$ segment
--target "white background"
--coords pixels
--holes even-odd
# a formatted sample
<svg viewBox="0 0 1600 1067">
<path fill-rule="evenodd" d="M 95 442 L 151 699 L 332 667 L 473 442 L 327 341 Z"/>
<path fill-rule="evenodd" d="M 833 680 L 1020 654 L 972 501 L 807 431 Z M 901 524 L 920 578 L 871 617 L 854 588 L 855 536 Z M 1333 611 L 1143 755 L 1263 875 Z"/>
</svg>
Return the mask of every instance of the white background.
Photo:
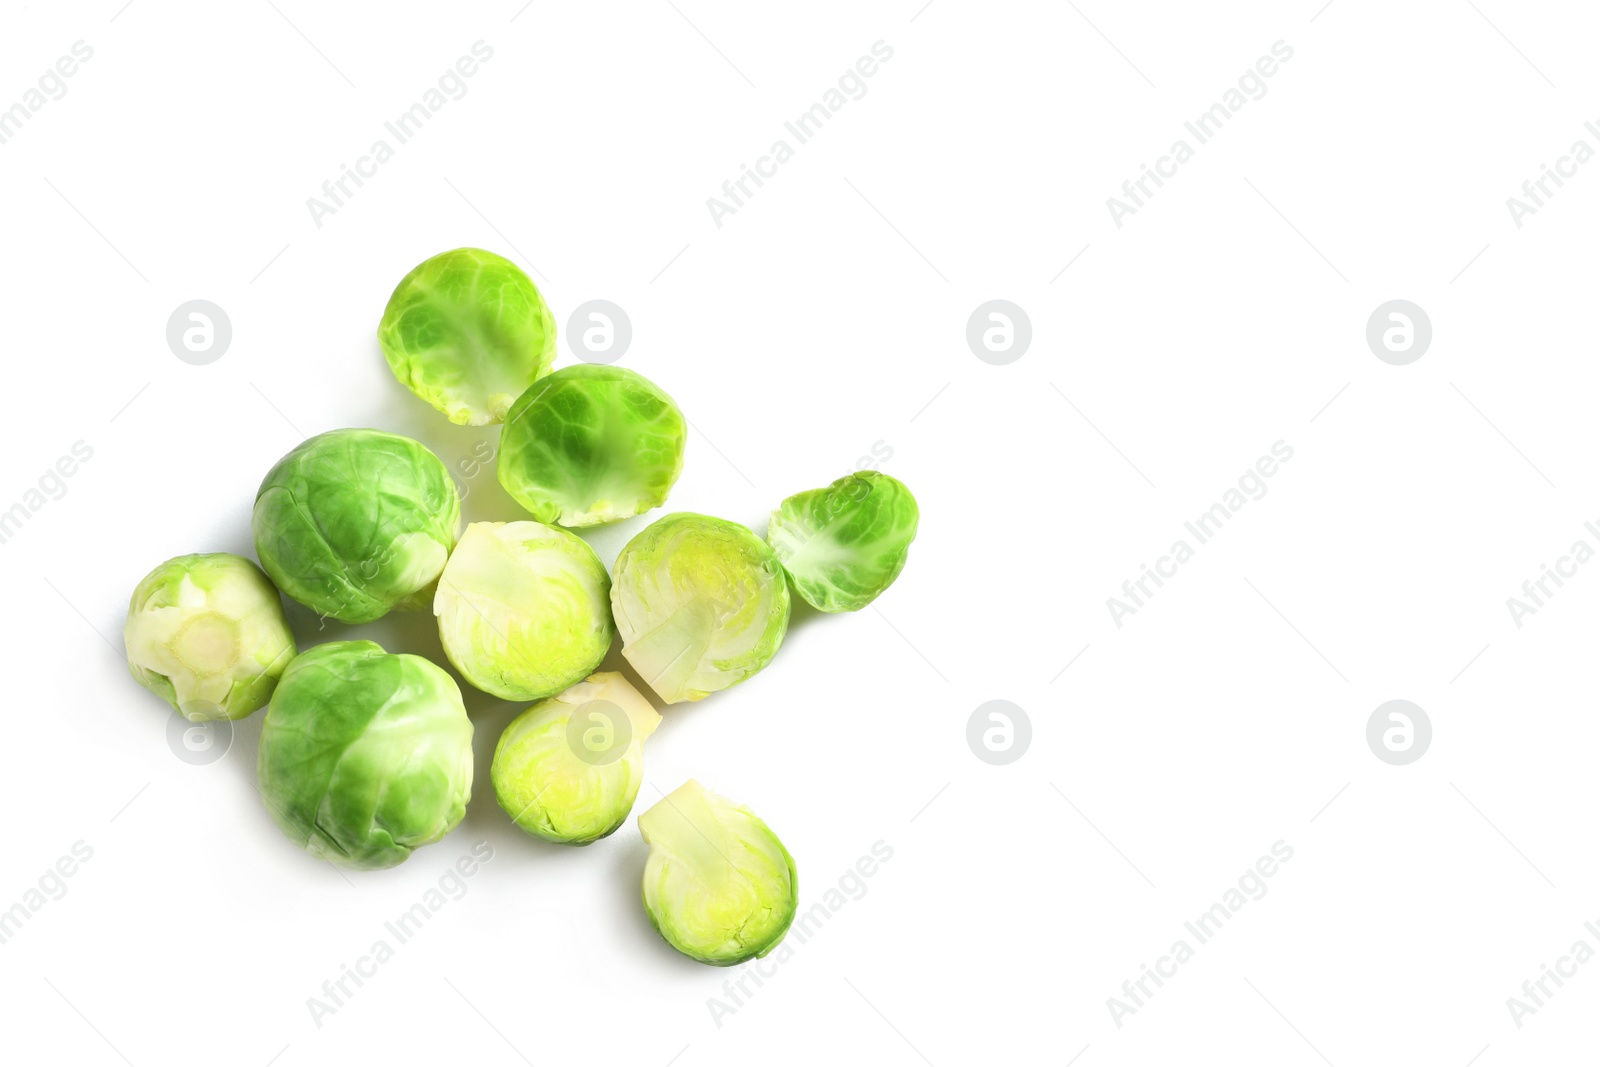
<svg viewBox="0 0 1600 1067">
<path fill-rule="evenodd" d="M 17 902 L 79 840 L 94 854 L 0 951 L 4 1059 L 95 1064 L 541 1063 L 1033 1063 L 1490 1064 L 1572 1062 L 1592 1051 L 1600 962 L 1583 968 L 1519 1029 L 1505 1003 L 1600 920 L 1594 768 L 1598 565 L 1585 568 L 1518 629 L 1505 603 L 1598 520 L 1593 313 L 1600 163 L 1585 168 L 1519 229 L 1505 202 L 1600 119 L 1595 12 L 1578 3 L 1352 0 L 1199 4 L 887 3 L 344 4 L 110 0 L 0 8 L 0 107 L 10 106 L 79 39 L 95 54 L 0 152 L 7 413 L 0 511 L 81 440 L 94 455 L 0 550 L 8 607 L 0 910 Z M 795 853 L 809 906 L 879 840 L 894 858 L 720 1027 L 706 1006 L 733 974 L 679 958 L 650 929 L 636 898 L 645 850 L 633 825 L 585 850 L 544 845 L 515 831 L 487 788 L 488 754 L 515 706 L 469 694 L 479 774 L 469 814 L 453 834 L 390 872 L 340 876 L 282 838 L 252 787 L 260 715 L 242 722 L 224 759 L 192 767 L 168 748 L 169 713 L 127 677 L 119 637 L 129 591 L 161 559 L 191 551 L 250 551 L 248 515 L 258 479 L 303 436 L 346 425 L 415 434 L 454 467 L 495 434 L 452 427 L 388 375 L 373 335 L 390 288 L 418 260 L 460 244 L 497 249 L 532 270 L 559 321 L 593 297 L 624 306 L 635 332 L 624 362 L 667 388 L 696 427 L 670 508 L 714 512 L 756 527 L 786 494 L 832 481 L 881 443 L 922 504 L 922 527 L 902 579 L 870 609 L 837 618 L 802 613 L 773 666 L 739 689 L 671 710 L 649 745 L 642 805 L 691 776 L 757 810 Z M 1281 439 L 1295 456 L 1142 610 L 1116 627 L 1105 602 Z M 1105 204 L 1281 39 L 1294 57 L 1145 207 L 1117 228 Z M 705 204 L 880 39 L 895 53 L 830 123 L 719 229 Z M 480 39 L 494 58 L 338 212 L 315 226 L 305 204 Z M 480 840 L 495 859 L 337 1013 L 315 1026 L 306 1004 Z M 1226 928 L 1120 1028 L 1106 1005 L 1280 839 L 1295 854 Z M 233 345 L 209 367 L 180 363 L 164 341 L 171 310 L 199 297 L 227 310 Z M 1401 297 L 1427 310 L 1433 346 L 1404 368 L 1375 359 L 1363 336 L 1374 307 Z M 1387 766 L 1364 740 L 1373 708 L 1401 697 L 1427 710 L 1435 739 L 1416 764 Z M 1027 309 L 1033 345 L 1006 367 L 979 361 L 963 337 L 972 309 L 997 297 Z M 1025 708 L 1033 744 L 1017 763 L 990 767 L 967 749 L 967 718 L 992 698 Z M 324 631 L 295 607 L 300 642 L 371 635 L 393 649 L 439 653 L 427 615 Z M 467 480 L 469 519 L 517 517 L 488 471 Z M 649 516 L 589 536 L 606 563 Z"/>
</svg>

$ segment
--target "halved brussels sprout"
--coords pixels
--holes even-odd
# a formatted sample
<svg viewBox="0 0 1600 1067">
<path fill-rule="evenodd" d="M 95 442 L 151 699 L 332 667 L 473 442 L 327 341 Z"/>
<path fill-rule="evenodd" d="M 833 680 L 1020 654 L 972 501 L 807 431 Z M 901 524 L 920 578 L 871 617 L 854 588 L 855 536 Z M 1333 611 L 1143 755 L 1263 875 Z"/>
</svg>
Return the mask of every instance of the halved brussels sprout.
<svg viewBox="0 0 1600 1067">
<path fill-rule="evenodd" d="M 666 703 L 697 700 L 745 680 L 766 665 L 776 653 L 785 635 L 790 615 L 790 596 L 784 573 L 768 546 L 742 525 L 718 518 L 682 512 L 665 516 L 644 529 L 623 548 L 614 565 L 611 602 L 625 657 Z"/>
<path fill-rule="evenodd" d="M 263 723 L 258 760 L 258 786 L 281 830 L 313 855 L 351 869 L 382 869 L 402 863 L 416 848 L 439 840 L 460 822 L 470 797 L 473 767 L 472 731 L 458 686 L 445 671 L 421 656 L 388 653 L 370 640 L 320 644 L 295 659 L 282 677 Z"/>
<path fill-rule="evenodd" d="M 588 675 L 606 655 L 615 633 L 608 604 L 609 578 L 597 555 L 580 537 L 561 529 L 531 521 L 470 523 L 445 567 L 433 602 L 443 646 L 450 661 L 473 686 L 506 700 L 537 700 L 557 693 Z"/>
<path fill-rule="evenodd" d="M 794 861 L 777 836 L 752 811 L 710 791 L 691 779 L 638 818 L 639 829 L 650 848 L 643 879 L 643 902 L 651 922 L 667 942 L 682 953 L 707 964 L 729 966 L 766 955 L 779 944 L 795 917 L 798 901 L 798 879 Z"/>
<path fill-rule="evenodd" d="M 460 519 L 460 497 L 445 465 L 421 443 L 406 437 L 371 429 L 342 429 L 310 438 L 281 459 L 267 475 L 258 492 L 252 520 L 258 558 L 282 592 L 322 615 L 348 623 L 369 622 L 393 610 L 425 607 L 455 541 Z"/>
<path fill-rule="evenodd" d="M 514 400 L 552 367 L 556 350 L 556 324 L 536 286 L 518 266 L 497 254 L 474 248 L 461 248 L 435 255 L 407 273 L 393 292 L 378 328 L 378 339 L 390 368 L 403 384 L 458 425 L 500 424 Z"/>
<path fill-rule="evenodd" d="M 123 633 L 130 671 L 140 684 L 167 700 L 186 720 L 241 719 L 267 704 L 281 675 L 297 652 L 277 590 L 252 561 L 227 553 L 185 555 L 166 561 L 147 575 L 133 592 Z"/>
<path fill-rule="evenodd" d="M 540 521 L 582 527 L 629 517 L 662 505 L 681 472 L 686 438 L 685 420 L 673 400 L 643 376 L 622 368 L 581 363 L 546 375 L 519 397 L 507 416 L 497 463 L 498 478 L 508 493 Z"/>
<path fill-rule="evenodd" d="M 915 498 L 903 483 L 880 472 L 864 470 L 836 480 L 829 487 L 799 493 L 786 499 L 772 514 L 766 538 L 800 595 L 810 605 L 824 612 L 858 611 L 887 589 L 901 572 L 917 530 L 919 513 Z"/>
<path fill-rule="evenodd" d="M 662 720 L 653 707 L 619 672 L 599 672 L 555 697 L 526 708 L 503 732 L 495 751 L 490 773 L 498 802 L 519 827 L 531 834 L 554 842 L 583 845 L 607 836 L 621 826 L 633 806 L 642 777 L 642 745 Z"/>
</svg>

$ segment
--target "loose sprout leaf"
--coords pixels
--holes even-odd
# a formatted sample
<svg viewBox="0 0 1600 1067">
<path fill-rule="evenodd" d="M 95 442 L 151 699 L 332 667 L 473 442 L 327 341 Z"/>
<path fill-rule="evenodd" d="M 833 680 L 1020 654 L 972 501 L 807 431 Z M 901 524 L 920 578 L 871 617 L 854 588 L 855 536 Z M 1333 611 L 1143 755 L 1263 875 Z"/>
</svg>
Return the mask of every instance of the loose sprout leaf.
<svg viewBox="0 0 1600 1067">
<path fill-rule="evenodd" d="M 786 499 L 771 516 L 766 539 L 804 601 L 823 612 L 855 611 L 867 605 L 889 587 L 900 574 L 918 527 L 919 513 L 915 498 L 902 482 L 876 471 L 860 471 L 835 481 L 829 487 L 799 493 Z"/>
<path fill-rule="evenodd" d="M 130 670 L 137 681 L 170 703 L 187 720 L 240 719 L 266 705 L 278 681 L 297 652 L 277 590 L 254 563 L 236 555 L 220 553 L 182 556 L 163 563 L 141 581 L 132 596 L 123 633 Z"/>
<path fill-rule="evenodd" d="M 622 549 L 613 568 L 612 606 L 625 657 L 666 703 L 693 701 L 736 684 L 762 669 L 774 657 L 786 633 L 790 612 L 789 590 L 781 568 L 769 548 L 747 528 L 726 520 L 681 511 L 666 516 L 645 528 Z"/>
<path fill-rule="evenodd" d="M 796 915 L 799 883 L 794 861 L 777 836 L 752 811 L 710 791 L 691 779 L 639 817 L 639 828 L 650 849 L 643 876 L 643 904 L 652 923 L 667 942 L 682 953 L 707 964 L 729 966 L 766 955 L 779 945 Z"/>
<path fill-rule="evenodd" d="M 554 842 L 583 845 L 607 836 L 623 824 L 633 806 L 643 775 L 642 745 L 662 720 L 651 704 L 617 672 L 599 672 L 548 700 L 532 705 L 509 724 L 497 744 L 490 773 L 498 801 L 515 823 L 528 833 Z"/>
<path fill-rule="evenodd" d="M 624 368 L 579 363 L 543 377 L 517 400 L 506 419 L 496 469 L 504 489 L 540 522 L 582 527 L 629 517 L 662 505 L 681 472 L 686 438 L 686 421 L 671 398 L 643 376 Z"/>
<path fill-rule="evenodd" d="M 321 644 L 296 658 L 282 677 L 263 723 L 258 760 L 258 787 L 283 832 L 315 856 L 352 869 L 380 869 L 402 863 L 414 849 L 442 838 L 461 820 L 470 797 L 472 777 L 471 727 L 457 685 L 445 671 L 419 655 L 391 655 L 370 640 Z"/>
<path fill-rule="evenodd" d="M 615 636 L 608 601 L 610 581 L 603 565 L 588 544 L 568 531 L 531 521 L 505 523 L 476 523 L 469 525 L 442 572 L 433 604 L 446 656 L 472 685 L 505 700 L 538 700 L 557 693 L 587 676 L 605 656 Z"/>
<path fill-rule="evenodd" d="M 435 255 L 409 272 L 394 290 L 380 323 L 377 338 L 392 372 L 411 391 L 461 426 L 501 423 L 514 400 L 552 368 L 556 349 L 556 324 L 539 291 L 523 271 L 508 259 L 480 249 L 462 248 Z"/>
<path fill-rule="evenodd" d="M 409 438 L 371 429 L 344 429 L 309 438 L 277 463 L 260 486 L 252 518 L 257 554 L 268 574 L 284 593 L 322 615 L 350 623 L 369 622 L 396 608 L 421 608 L 444 567 L 460 524 L 460 499 L 445 465 L 423 445 Z"/>
</svg>

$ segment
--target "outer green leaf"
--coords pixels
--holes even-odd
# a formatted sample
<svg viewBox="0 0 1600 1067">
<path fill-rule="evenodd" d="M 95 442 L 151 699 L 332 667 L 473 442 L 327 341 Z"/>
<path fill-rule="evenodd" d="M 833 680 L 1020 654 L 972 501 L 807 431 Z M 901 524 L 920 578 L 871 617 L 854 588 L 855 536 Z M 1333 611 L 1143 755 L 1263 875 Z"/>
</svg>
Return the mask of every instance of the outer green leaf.
<svg viewBox="0 0 1600 1067">
<path fill-rule="evenodd" d="M 138 682 L 160 695 L 188 720 L 239 719 L 266 705 L 280 677 L 297 652 L 277 590 L 253 562 L 230 553 L 186 555 L 164 562 L 141 581 L 132 596 L 124 632 L 129 667 Z"/>
<path fill-rule="evenodd" d="M 461 820 L 470 797 L 472 774 L 471 728 L 458 687 L 446 672 L 418 655 L 390 655 L 372 641 L 346 641 L 319 645 L 295 659 L 284 674 L 265 717 L 259 748 L 258 785 L 282 831 L 313 855 L 352 869 L 380 869 L 402 863 L 414 849 L 442 838 Z"/>
<path fill-rule="evenodd" d="M 682 953 L 707 964 L 729 966 L 766 955 L 779 944 L 794 919 L 798 903 L 798 878 L 794 861 L 777 836 L 752 811 L 710 791 L 691 779 L 639 817 L 639 828 L 650 849 L 643 878 L 642 901 L 652 923 L 667 942 Z"/>
<path fill-rule="evenodd" d="M 404 276 L 390 298 L 378 330 L 379 342 L 391 369 L 402 383 L 457 424 L 478 425 L 500 423 L 514 400 L 552 367 L 556 349 L 556 324 L 535 284 L 514 263 L 496 254 L 475 248 L 463 248 L 435 255 Z"/>
<path fill-rule="evenodd" d="M 588 675 L 607 654 L 615 633 L 608 603 L 609 578 L 600 560 L 584 540 L 565 530 L 535 522 L 475 523 L 468 526 L 445 568 L 433 603 L 446 655 L 473 686 L 507 700 L 535 700 L 557 693 Z"/>
<path fill-rule="evenodd" d="M 582 527 L 629 517 L 662 505 L 681 471 L 686 437 L 685 419 L 671 398 L 643 376 L 619 367 L 581 364 L 561 369 L 539 380 L 516 401 L 507 417 L 497 463 L 498 476 L 506 491 L 541 522 Z"/>
<path fill-rule="evenodd" d="M 424 606 L 454 544 L 460 520 L 460 499 L 444 464 L 422 444 L 402 436 L 369 429 L 336 430 L 309 439 L 280 460 L 268 474 L 258 493 L 252 521 L 258 558 L 282 592 L 323 615 L 349 623 L 369 622 L 395 608 L 410 609 Z"/>
<path fill-rule="evenodd" d="M 692 701 L 739 683 L 764 667 L 777 652 L 787 629 L 790 613 L 789 590 L 781 568 L 769 548 L 746 527 L 726 520 L 681 511 L 665 516 L 644 529 L 623 548 L 613 568 L 612 606 L 625 657 L 666 703 Z"/>
<path fill-rule="evenodd" d="M 889 587 L 903 570 L 910 545 L 917 532 L 919 513 L 915 498 L 903 483 L 877 471 L 861 471 L 837 480 L 826 488 L 803 492 L 787 498 L 771 516 L 766 538 L 803 600 L 823 612 L 859 611 Z"/>
</svg>

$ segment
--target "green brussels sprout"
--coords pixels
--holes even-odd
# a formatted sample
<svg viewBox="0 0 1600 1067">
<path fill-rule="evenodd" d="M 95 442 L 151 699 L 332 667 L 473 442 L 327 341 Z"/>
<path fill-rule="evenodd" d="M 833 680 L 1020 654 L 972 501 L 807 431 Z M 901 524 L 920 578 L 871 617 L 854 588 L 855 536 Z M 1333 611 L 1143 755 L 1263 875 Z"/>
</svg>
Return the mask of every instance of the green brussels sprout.
<svg viewBox="0 0 1600 1067">
<path fill-rule="evenodd" d="M 787 498 L 771 516 L 766 539 L 803 600 L 823 612 L 859 611 L 887 589 L 900 574 L 918 527 L 919 510 L 911 491 L 896 478 L 866 469 L 839 479 L 826 488 L 802 492 Z"/>
<path fill-rule="evenodd" d="M 446 655 L 471 685 L 505 700 L 538 700 L 555 694 L 587 676 L 607 654 L 615 633 L 608 604 L 609 578 L 603 564 L 585 541 L 565 530 L 531 521 L 473 523 L 468 526 L 443 571 L 433 605 Z"/>
<path fill-rule="evenodd" d="M 768 546 L 742 525 L 718 518 L 683 512 L 666 515 L 643 530 L 623 548 L 614 565 L 611 602 L 625 657 L 667 704 L 697 700 L 745 680 L 766 665 L 777 652 L 788 626 L 791 604 L 785 575 Z"/>
<path fill-rule="evenodd" d="M 422 444 L 406 437 L 370 429 L 342 429 L 310 438 L 281 459 L 269 472 L 258 491 L 252 521 L 257 553 L 268 574 L 284 593 L 322 615 L 348 623 L 370 622 L 394 609 L 425 608 L 455 540 L 460 520 L 460 498 L 445 465 Z"/>
<path fill-rule="evenodd" d="M 490 773 L 497 799 L 516 824 L 530 834 L 553 842 L 584 845 L 609 835 L 624 823 L 636 799 L 643 772 L 641 746 L 662 721 L 658 712 L 619 672 L 599 672 L 554 697 L 527 708 L 506 729 L 497 744 Z"/>
<path fill-rule="evenodd" d="M 794 861 L 777 836 L 752 811 L 710 791 L 691 779 L 638 818 L 639 829 L 650 849 L 643 877 L 643 904 L 652 923 L 666 941 L 683 954 L 709 965 L 730 966 L 767 955 L 780 943 L 795 917 L 798 901 L 798 879 Z"/>
<path fill-rule="evenodd" d="M 267 704 L 281 675 L 297 652 L 277 590 L 254 563 L 235 554 L 190 554 L 166 561 L 147 575 L 133 592 L 124 629 L 124 641 L 131 673 L 139 683 L 164 699 L 190 721 L 244 718 Z"/>
<path fill-rule="evenodd" d="M 687 423 L 673 400 L 642 375 L 622 368 L 579 363 L 543 377 L 518 398 L 507 416 L 497 463 L 498 478 L 507 492 L 539 521 L 581 527 L 630 517 L 662 505 L 682 470 Z"/>
<path fill-rule="evenodd" d="M 392 372 L 414 393 L 459 425 L 499 424 L 516 398 L 551 369 L 556 353 L 556 324 L 536 286 L 518 266 L 497 254 L 474 248 L 461 248 L 435 255 L 406 274 L 391 295 L 378 329 L 378 340 Z"/>
<path fill-rule="evenodd" d="M 350 869 L 383 869 L 402 863 L 416 848 L 439 840 L 459 823 L 469 800 L 473 769 L 472 732 L 458 686 L 444 670 L 418 655 L 390 654 L 371 641 L 343 641 L 318 645 L 293 660 L 281 679 L 265 718 L 259 746 L 258 786 L 283 833 L 313 855 Z"/>
</svg>

